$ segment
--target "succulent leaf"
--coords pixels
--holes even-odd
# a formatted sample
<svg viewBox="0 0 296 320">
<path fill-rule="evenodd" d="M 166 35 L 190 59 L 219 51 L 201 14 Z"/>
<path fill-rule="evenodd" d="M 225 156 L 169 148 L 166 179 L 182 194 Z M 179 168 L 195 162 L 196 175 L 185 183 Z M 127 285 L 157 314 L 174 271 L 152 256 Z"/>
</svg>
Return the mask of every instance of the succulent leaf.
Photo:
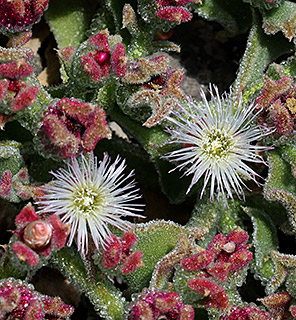
<svg viewBox="0 0 296 320">
<path fill-rule="evenodd" d="M 256 276 L 258 276 L 263 284 L 272 277 L 274 273 L 273 267 L 271 259 L 271 250 L 278 250 L 278 240 L 276 236 L 276 229 L 272 221 L 268 215 L 264 211 L 254 208 L 249 208 L 247 207 L 243 209 L 250 216 L 253 226 L 253 243 L 255 248 L 254 265 Z"/>
<path fill-rule="evenodd" d="M 59 1 L 57 0 L 51 0 L 49 8 L 46 15 L 46 19 L 51 29 L 55 36 L 58 46 L 59 50 L 72 46 L 77 46 L 86 39 L 86 32 L 89 27 L 95 3 L 94 1 L 72 0 Z"/>
<path fill-rule="evenodd" d="M 262 10 L 263 20 L 263 28 L 266 34 L 270 35 L 271 34 L 275 34 L 280 31 L 284 34 L 286 38 L 290 41 L 293 39 L 295 33 L 296 21 L 296 3 L 289 1 L 285 1 L 280 7 L 270 10 Z"/>
</svg>

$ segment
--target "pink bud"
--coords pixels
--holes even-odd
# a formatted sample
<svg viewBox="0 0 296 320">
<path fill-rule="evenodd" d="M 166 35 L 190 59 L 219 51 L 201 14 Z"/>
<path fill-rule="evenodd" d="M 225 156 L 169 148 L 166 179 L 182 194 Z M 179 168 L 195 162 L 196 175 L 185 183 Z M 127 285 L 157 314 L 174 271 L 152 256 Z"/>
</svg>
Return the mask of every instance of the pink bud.
<svg viewBox="0 0 296 320">
<path fill-rule="evenodd" d="M 232 241 L 227 243 L 221 248 L 228 253 L 229 253 L 229 254 L 234 252 L 236 248 L 236 244 Z"/>
<path fill-rule="evenodd" d="M 109 61 L 110 57 L 111 56 L 107 53 L 102 51 L 99 51 L 94 54 L 94 58 L 99 65 L 101 65 L 108 61 Z"/>
<path fill-rule="evenodd" d="M 36 220 L 28 224 L 25 229 L 24 232 L 23 236 L 25 244 L 29 246 L 30 248 L 35 249 L 39 249 L 43 248 L 50 242 L 52 234 L 52 228 L 50 224 L 44 221 L 40 220 Z"/>
</svg>

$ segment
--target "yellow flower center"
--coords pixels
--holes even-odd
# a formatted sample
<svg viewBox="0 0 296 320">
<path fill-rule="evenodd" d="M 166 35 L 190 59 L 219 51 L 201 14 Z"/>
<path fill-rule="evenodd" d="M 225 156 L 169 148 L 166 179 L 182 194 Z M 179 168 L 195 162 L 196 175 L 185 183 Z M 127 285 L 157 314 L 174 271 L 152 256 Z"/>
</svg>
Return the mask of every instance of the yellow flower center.
<svg viewBox="0 0 296 320">
<path fill-rule="evenodd" d="M 228 156 L 233 147 L 233 141 L 230 136 L 229 134 L 228 134 L 224 131 L 220 129 L 217 129 L 213 131 L 208 133 L 205 137 L 203 143 L 203 151 L 211 157 L 218 159 L 219 158 L 223 159 Z"/>
<path fill-rule="evenodd" d="M 98 211 L 99 208 L 104 208 L 105 198 L 99 190 L 95 190 L 92 188 L 84 186 L 76 191 L 73 196 L 73 202 L 77 208 L 80 212 L 82 214 L 86 216 L 93 213 Z"/>
</svg>

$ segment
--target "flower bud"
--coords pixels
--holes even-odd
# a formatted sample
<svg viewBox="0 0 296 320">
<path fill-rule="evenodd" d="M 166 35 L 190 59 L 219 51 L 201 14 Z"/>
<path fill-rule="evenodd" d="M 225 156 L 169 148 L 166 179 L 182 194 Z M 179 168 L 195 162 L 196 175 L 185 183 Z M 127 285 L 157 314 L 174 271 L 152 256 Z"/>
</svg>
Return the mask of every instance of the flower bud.
<svg viewBox="0 0 296 320">
<path fill-rule="evenodd" d="M 23 235 L 24 241 L 26 245 L 33 249 L 40 249 L 45 247 L 50 241 L 52 234 L 52 228 L 50 224 L 44 221 L 40 220 L 36 220 L 28 224 L 25 229 Z"/>
</svg>

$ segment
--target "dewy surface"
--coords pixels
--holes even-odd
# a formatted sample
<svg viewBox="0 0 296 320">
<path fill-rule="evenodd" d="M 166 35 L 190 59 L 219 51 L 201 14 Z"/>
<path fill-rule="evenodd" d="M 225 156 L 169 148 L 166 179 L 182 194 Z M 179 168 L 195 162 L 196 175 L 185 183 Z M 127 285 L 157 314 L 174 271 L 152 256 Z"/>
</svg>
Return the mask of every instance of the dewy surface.
<svg viewBox="0 0 296 320">
<path fill-rule="evenodd" d="M 132 1 L 94 0 L 0 0 L 0 319 L 104 319 L 111 320 L 136 319 L 149 320 L 238 319 L 247 320 L 296 319 L 295 289 L 296 259 L 295 245 L 296 225 L 296 138 L 296 69 L 295 50 L 296 2 L 289 0 L 180 0 L 136 0 Z"/>
</svg>

